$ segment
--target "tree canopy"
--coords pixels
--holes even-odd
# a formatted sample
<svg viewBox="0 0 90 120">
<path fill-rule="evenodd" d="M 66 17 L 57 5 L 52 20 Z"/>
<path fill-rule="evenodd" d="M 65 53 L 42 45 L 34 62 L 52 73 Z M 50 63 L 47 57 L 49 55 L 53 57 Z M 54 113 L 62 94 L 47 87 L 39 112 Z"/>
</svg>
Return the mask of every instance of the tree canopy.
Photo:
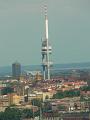
<svg viewBox="0 0 90 120">
<path fill-rule="evenodd" d="M 85 91 L 90 91 L 90 86 L 83 86 L 85 87 L 81 87 L 80 90 Z"/>
<path fill-rule="evenodd" d="M 0 120 L 19 120 L 31 118 L 35 117 L 40 115 L 40 110 L 39 110 L 35 112 L 34 113 L 32 109 L 23 109 L 23 110 L 13 107 L 15 108 L 11 107 L 9 107 L 7 108 L 6 109 L 4 112 L 0 112 Z"/>
<path fill-rule="evenodd" d="M 13 93 L 14 92 L 13 88 L 9 87 L 6 87 L 2 89 L 1 94 L 3 95 L 7 95 L 9 93 Z"/>
<path fill-rule="evenodd" d="M 76 97 L 80 96 L 80 91 L 78 90 L 71 90 L 69 91 L 63 91 L 65 92 L 60 91 L 53 95 L 53 98 L 56 99 L 61 99 L 67 97 Z"/>
<path fill-rule="evenodd" d="M 0 115 L 0 120 L 20 120 L 21 116 L 21 111 L 20 110 L 16 108 L 12 108 L 8 107 L 5 111 L 6 112 L 1 112 Z"/>
</svg>

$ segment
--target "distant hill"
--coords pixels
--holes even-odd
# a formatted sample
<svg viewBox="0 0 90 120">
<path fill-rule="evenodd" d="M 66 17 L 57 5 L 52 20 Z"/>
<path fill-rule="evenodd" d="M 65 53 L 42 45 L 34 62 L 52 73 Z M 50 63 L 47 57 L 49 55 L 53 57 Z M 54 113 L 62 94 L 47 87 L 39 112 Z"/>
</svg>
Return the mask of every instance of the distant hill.
<svg viewBox="0 0 90 120">
<path fill-rule="evenodd" d="M 55 64 L 54 67 L 56 69 L 90 69 L 90 62 L 85 62 L 87 63 L 75 63 L 63 64 Z"/>
<path fill-rule="evenodd" d="M 51 69 L 55 70 L 59 70 L 72 69 L 90 69 L 90 62 L 85 62 L 87 63 L 76 63 L 62 64 L 54 64 L 52 68 Z M 23 72 L 26 71 L 31 71 L 38 70 L 42 70 L 42 66 L 40 65 L 29 65 L 25 66 L 22 66 L 22 70 Z M 11 75 L 12 73 L 12 67 L 10 66 L 3 66 L 5 67 L 0 67 L 0 76 Z"/>
</svg>

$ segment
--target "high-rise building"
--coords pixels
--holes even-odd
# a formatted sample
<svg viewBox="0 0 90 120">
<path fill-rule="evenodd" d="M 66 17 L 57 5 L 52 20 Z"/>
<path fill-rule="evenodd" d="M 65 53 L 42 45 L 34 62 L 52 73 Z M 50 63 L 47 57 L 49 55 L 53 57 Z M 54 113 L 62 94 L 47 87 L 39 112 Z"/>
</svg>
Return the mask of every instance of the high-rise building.
<svg viewBox="0 0 90 120">
<path fill-rule="evenodd" d="M 12 77 L 16 79 L 19 79 L 21 75 L 21 64 L 17 62 L 16 62 L 12 64 Z"/>
</svg>

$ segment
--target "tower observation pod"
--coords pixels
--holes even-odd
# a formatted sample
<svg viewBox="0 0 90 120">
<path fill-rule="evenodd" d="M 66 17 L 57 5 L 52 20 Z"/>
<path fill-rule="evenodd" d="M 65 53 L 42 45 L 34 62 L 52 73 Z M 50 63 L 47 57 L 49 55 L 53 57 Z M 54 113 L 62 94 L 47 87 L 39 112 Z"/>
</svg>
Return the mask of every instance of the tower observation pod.
<svg viewBox="0 0 90 120">
<path fill-rule="evenodd" d="M 51 59 L 50 61 L 50 57 L 52 53 L 52 48 L 50 44 L 49 45 L 48 34 L 48 21 L 47 10 L 47 6 L 46 5 L 44 6 L 45 12 L 45 36 L 43 40 L 42 41 L 42 47 L 41 51 L 42 55 L 42 60 L 43 74 L 43 79 L 46 80 L 46 79 L 50 80 L 50 68 L 52 64 Z"/>
</svg>

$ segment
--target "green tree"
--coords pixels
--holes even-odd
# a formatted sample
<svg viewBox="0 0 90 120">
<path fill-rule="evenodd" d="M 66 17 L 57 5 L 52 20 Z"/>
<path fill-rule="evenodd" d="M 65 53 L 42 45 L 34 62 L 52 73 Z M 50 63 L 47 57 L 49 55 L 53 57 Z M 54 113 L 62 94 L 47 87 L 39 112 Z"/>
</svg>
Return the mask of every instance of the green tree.
<svg viewBox="0 0 90 120">
<path fill-rule="evenodd" d="M 5 120 L 3 118 L 4 112 L 0 112 L 0 120 Z"/>
<path fill-rule="evenodd" d="M 3 119 L 1 120 L 20 120 L 21 118 L 22 113 L 21 112 L 20 110 L 16 108 L 12 108 L 8 107 L 8 109 L 7 107 L 3 115 Z"/>
<path fill-rule="evenodd" d="M 25 109 L 21 112 L 24 113 L 23 116 L 25 118 L 33 118 L 33 110 L 29 109 Z"/>
<path fill-rule="evenodd" d="M 80 90 L 83 91 L 90 91 L 90 86 L 83 86 L 85 87 L 81 87 Z"/>
<path fill-rule="evenodd" d="M 80 96 L 80 91 L 78 90 L 71 90 L 69 91 L 63 91 L 65 92 L 60 91 L 53 95 L 53 98 L 56 99 L 61 99 L 67 97 L 76 97 Z"/>
<path fill-rule="evenodd" d="M 65 106 L 61 105 L 58 105 L 58 110 L 62 110 L 60 111 L 65 110 Z"/>
<path fill-rule="evenodd" d="M 38 110 L 35 112 L 34 113 L 32 109 L 25 109 L 21 112 L 25 114 L 21 115 L 24 117 L 22 118 L 32 118 L 38 116 L 40 116 L 40 110 Z"/>
<path fill-rule="evenodd" d="M 47 112 L 52 110 L 52 107 L 49 101 L 45 101 L 47 102 L 44 102 L 43 109 L 43 113 L 44 111 Z"/>
<path fill-rule="evenodd" d="M 42 103 L 42 100 L 36 99 L 32 99 L 34 100 L 31 100 L 32 105 L 36 106 L 41 107 Z"/>
<path fill-rule="evenodd" d="M 59 99 L 64 98 L 64 96 L 63 92 L 59 91 L 61 92 L 58 92 L 55 94 L 53 96 L 54 99 Z"/>
<path fill-rule="evenodd" d="M 7 95 L 9 93 L 13 93 L 14 92 L 13 88 L 9 87 L 6 87 L 2 89 L 1 94 L 3 95 Z"/>
</svg>

